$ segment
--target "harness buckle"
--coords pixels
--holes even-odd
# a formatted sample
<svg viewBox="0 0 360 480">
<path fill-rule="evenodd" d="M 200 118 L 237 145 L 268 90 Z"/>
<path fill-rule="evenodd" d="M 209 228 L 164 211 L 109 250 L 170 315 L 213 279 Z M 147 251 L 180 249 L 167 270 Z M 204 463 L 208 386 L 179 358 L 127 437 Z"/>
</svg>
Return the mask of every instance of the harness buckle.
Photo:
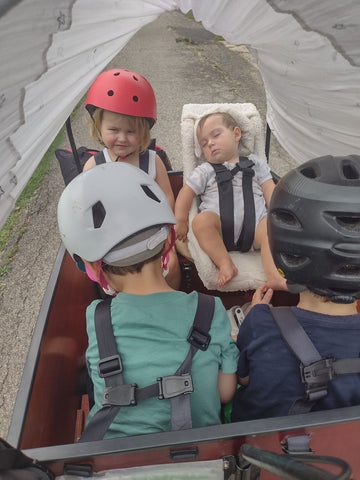
<svg viewBox="0 0 360 480">
<path fill-rule="evenodd" d="M 209 334 L 198 329 L 193 325 L 190 330 L 188 335 L 187 340 L 190 344 L 203 351 L 206 351 L 209 345 L 211 340 L 211 336 Z"/>
<path fill-rule="evenodd" d="M 328 392 L 327 383 L 336 377 L 333 364 L 334 362 L 334 358 L 328 357 L 315 362 L 307 366 L 301 364 L 300 367 L 301 381 L 305 384 L 306 398 L 311 401 L 316 401 L 327 395 Z"/>
<path fill-rule="evenodd" d="M 215 170 L 216 172 L 216 180 L 218 184 L 229 182 L 231 182 L 233 177 L 230 170 L 229 170 L 225 167 L 224 166 L 224 170 Z"/>
<path fill-rule="evenodd" d="M 121 359 L 119 355 L 114 355 L 107 357 L 103 358 L 98 361 L 98 372 L 100 377 L 103 378 L 122 373 L 123 369 L 122 363 Z"/>
<path fill-rule="evenodd" d="M 246 168 L 242 169 L 241 167 L 242 173 L 243 171 L 243 176 L 255 177 L 255 173 L 253 169 L 251 168 Z"/>
<path fill-rule="evenodd" d="M 136 399 L 136 393 L 137 383 L 131 384 L 125 384 L 113 387 L 105 387 L 103 391 L 102 406 L 112 406 L 114 405 L 119 406 L 133 406 L 137 404 Z"/>
<path fill-rule="evenodd" d="M 157 380 L 159 389 L 159 393 L 158 397 L 160 400 L 172 398 L 180 395 L 184 395 L 189 394 L 193 392 L 193 386 L 192 377 L 190 373 L 186 373 L 181 375 L 175 375 L 162 377 L 158 377 Z"/>
<path fill-rule="evenodd" d="M 300 365 L 300 370 L 302 382 L 310 385 L 323 384 L 327 384 L 328 382 L 336 377 L 333 364 L 335 358 L 327 357 L 312 363 L 308 366 Z"/>
</svg>

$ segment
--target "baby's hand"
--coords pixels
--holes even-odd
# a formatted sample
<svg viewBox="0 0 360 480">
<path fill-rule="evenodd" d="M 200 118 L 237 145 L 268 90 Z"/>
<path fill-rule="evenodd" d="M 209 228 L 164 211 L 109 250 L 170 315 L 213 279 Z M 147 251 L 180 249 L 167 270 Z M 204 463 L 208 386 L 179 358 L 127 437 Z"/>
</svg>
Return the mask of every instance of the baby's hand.
<svg viewBox="0 0 360 480">
<path fill-rule="evenodd" d="M 185 241 L 187 240 L 188 227 L 187 222 L 179 222 L 175 225 L 175 229 L 176 237 L 178 240 Z"/>
<path fill-rule="evenodd" d="M 273 290 L 265 285 L 261 285 L 263 286 L 258 287 L 253 295 L 251 306 L 253 306 L 259 304 L 269 304 L 271 300 L 273 294 Z"/>
</svg>

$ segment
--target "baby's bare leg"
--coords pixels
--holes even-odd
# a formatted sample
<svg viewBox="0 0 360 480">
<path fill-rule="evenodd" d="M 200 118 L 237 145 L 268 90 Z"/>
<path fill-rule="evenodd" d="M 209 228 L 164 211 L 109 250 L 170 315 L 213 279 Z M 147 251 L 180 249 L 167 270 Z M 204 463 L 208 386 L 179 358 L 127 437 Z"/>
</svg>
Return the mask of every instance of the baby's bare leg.
<svg viewBox="0 0 360 480">
<path fill-rule="evenodd" d="M 275 266 L 269 245 L 267 231 L 267 219 L 265 216 L 259 223 L 256 228 L 255 233 L 255 241 L 261 251 L 261 256 L 262 262 L 265 272 L 267 279 L 266 286 L 274 290 L 288 290 L 286 285 L 286 281 L 280 274 Z"/>
<path fill-rule="evenodd" d="M 238 274 L 238 271 L 224 245 L 221 235 L 221 224 L 219 216 L 215 213 L 210 211 L 204 211 L 195 216 L 192 223 L 192 228 L 200 246 L 220 270 L 217 283 L 220 287 L 229 282 L 232 278 Z"/>
</svg>

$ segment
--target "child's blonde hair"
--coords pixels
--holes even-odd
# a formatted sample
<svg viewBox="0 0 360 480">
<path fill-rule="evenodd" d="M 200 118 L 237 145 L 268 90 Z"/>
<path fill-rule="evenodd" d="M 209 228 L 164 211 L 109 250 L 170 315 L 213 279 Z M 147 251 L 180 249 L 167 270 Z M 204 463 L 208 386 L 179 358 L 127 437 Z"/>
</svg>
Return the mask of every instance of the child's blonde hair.
<svg viewBox="0 0 360 480">
<path fill-rule="evenodd" d="M 151 138 L 150 133 L 150 127 L 148 122 L 146 118 L 140 117 L 130 116 L 116 113 L 128 121 L 131 129 L 135 131 L 139 138 L 140 145 L 139 146 L 139 153 L 144 153 L 148 147 L 150 143 Z M 94 112 L 91 117 L 90 130 L 90 134 L 93 140 L 98 143 L 104 145 L 101 135 L 101 126 L 103 119 L 104 111 L 106 110 L 98 108 Z"/>
</svg>

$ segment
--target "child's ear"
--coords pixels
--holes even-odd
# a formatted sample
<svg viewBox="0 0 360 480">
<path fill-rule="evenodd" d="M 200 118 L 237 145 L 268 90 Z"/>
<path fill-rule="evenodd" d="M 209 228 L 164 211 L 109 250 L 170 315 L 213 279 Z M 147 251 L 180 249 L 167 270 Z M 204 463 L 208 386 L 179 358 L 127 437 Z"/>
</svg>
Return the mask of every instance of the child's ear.
<svg viewBox="0 0 360 480">
<path fill-rule="evenodd" d="M 234 128 L 234 132 L 236 141 L 240 141 L 242 134 L 241 136 L 241 131 L 240 127 L 237 126 Z"/>
<path fill-rule="evenodd" d="M 89 269 L 92 274 L 93 278 L 95 281 L 99 281 L 99 270 L 98 261 L 92 262 L 87 261 L 83 259 L 83 261 L 88 271 Z"/>
</svg>

